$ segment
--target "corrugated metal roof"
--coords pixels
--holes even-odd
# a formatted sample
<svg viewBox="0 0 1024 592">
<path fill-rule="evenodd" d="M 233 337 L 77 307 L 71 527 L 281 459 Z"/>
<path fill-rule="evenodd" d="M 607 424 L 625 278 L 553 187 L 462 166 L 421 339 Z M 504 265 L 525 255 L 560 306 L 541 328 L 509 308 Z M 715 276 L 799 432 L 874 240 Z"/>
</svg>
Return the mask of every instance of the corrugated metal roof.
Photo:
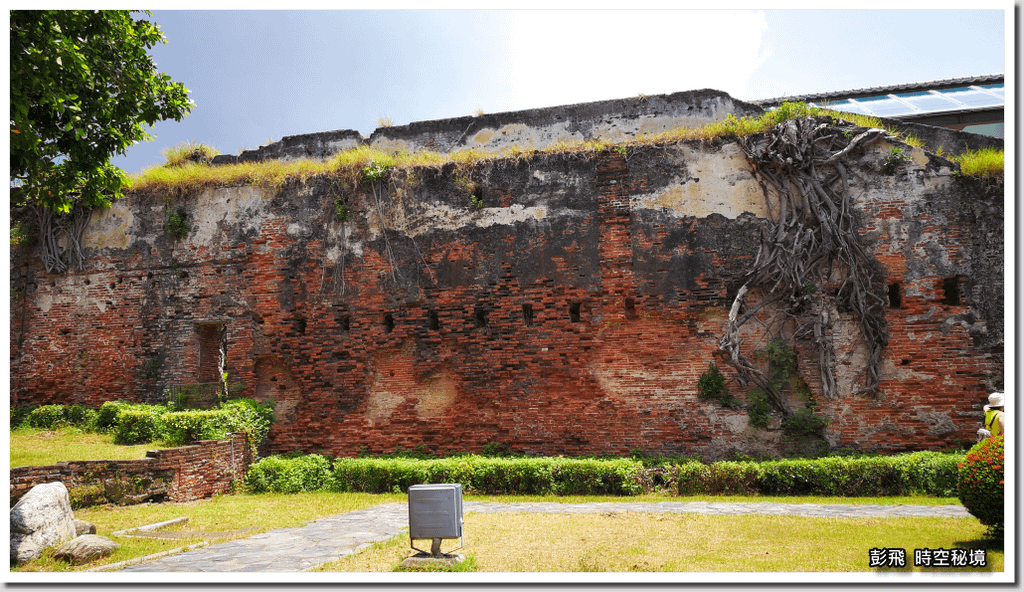
<svg viewBox="0 0 1024 592">
<path fill-rule="evenodd" d="M 852 98 L 879 96 L 929 90 L 941 90 L 959 87 L 998 84 L 1004 83 L 1004 73 L 996 74 L 913 83 L 813 94 L 789 96 L 750 101 L 764 107 L 776 106 L 784 102 L 813 102 L 817 103 L 837 101 Z"/>
</svg>

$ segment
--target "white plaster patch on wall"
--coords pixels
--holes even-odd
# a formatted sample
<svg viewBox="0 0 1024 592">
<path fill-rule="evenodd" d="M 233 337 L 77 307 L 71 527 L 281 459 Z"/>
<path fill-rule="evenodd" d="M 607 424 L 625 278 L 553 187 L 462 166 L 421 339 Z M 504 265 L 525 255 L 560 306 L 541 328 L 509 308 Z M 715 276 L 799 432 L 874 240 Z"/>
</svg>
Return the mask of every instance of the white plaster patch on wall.
<svg viewBox="0 0 1024 592">
<path fill-rule="evenodd" d="M 198 197 L 189 217 L 191 228 L 189 242 L 196 246 L 218 246 L 223 238 L 223 233 L 218 227 L 218 223 L 222 221 L 230 225 L 239 225 L 244 230 L 260 227 L 265 209 L 269 204 L 269 194 L 266 190 L 250 186 L 238 186 L 236 187 L 224 187 L 204 190 Z M 193 212 L 202 212 L 202 216 L 197 216 Z"/>
<path fill-rule="evenodd" d="M 306 226 L 297 222 L 293 222 L 287 226 L 286 231 L 288 235 L 293 238 L 301 238 L 311 235 L 311 230 Z"/>
<path fill-rule="evenodd" d="M 100 209 L 94 210 L 82 236 L 82 247 L 87 248 L 103 249 L 108 248 L 126 248 L 130 247 L 134 215 L 129 200 L 116 200 L 109 209 Z"/>
<path fill-rule="evenodd" d="M 52 294 L 48 293 L 39 292 L 35 300 L 35 305 L 44 313 L 48 313 L 52 306 L 54 298 Z"/>
<path fill-rule="evenodd" d="M 687 216 L 702 218 L 717 213 L 733 220 L 748 211 L 759 217 L 767 217 L 767 212 L 763 192 L 753 175 L 744 155 L 738 145 L 726 144 L 719 152 L 711 154 L 691 151 L 685 148 L 684 158 L 692 178 L 683 182 L 670 185 L 664 190 L 631 197 L 631 207 L 635 209 L 656 209 L 669 211 L 680 217 Z"/>
<path fill-rule="evenodd" d="M 888 244 L 888 253 L 898 253 L 902 251 L 909 239 L 909 232 L 908 225 L 904 223 L 901 218 L 890 218 L 885 220 L 880 220 L 878 224 L 878 228 L 882 235 L 880 239 Z"/>
<path fill-rule="evenodd" d="M 643 136 L 657 134 L 680 127 L 697 128 L 721 120 L 724 114 L 732 111 L 732 106 L 717 98 L 710 103 L 700 105 L 693 115 L 659 115 L 647 114 L 634 118 L 617 117 L 611 120 L 596 122 L 585 133 L 569 130 L 570 122 L 566 121 L 545 125 L 529 125 L 521 123 L 508 124 L 496 129 L 488 128 L 480 130 L 468 138 L 467 145 L 472 148 L 494 153 L 515 146 L 526 149 L 543 149 L 555 143 L 596 139 L 614 142 L 623 142 Z M 392 144 L 401 144 L 402 149 L 409 149 L 405 142 L 384 140 L 374 143 L 375 147 L 393 149 Z"/>
<path fill-rule="evenodd" d="M 724 416 L 723 423 L 726 429 L 735 434 L 742 433 L 747 431 L 748 423 L 748 417 L 744 415 L 729 415 L 731 416 Z"/>
<path fill-rule="evenodd" d="M 489 152 L 495 152 L 515 146 L 526 149 L 531 148 L 542 148 L 559 141 L 569 141 L 575 139 L 575 135 L 567 130 L 567 123 L 564 122 L 546 126 L 531 126 L 519 123 L 505 125 L 495 130 L 486 129 L 479 132 L 473 137 L 470 147 Z"/>
<path fill-rule="evenodd" d="M 888 359 L 884 359 L 880 373 L 882 380 L 911 381 L 931 381 L 940 377 L 938 375 L 918 372 L 907 366 L 897 365 L 894 360 Z"/>
<path fill-rule="evenodd" d="M 511 225 L 522 222 L 541 220 L 553 215 L 568 215 L 570 210 L 560 210 L 553 213 L 545 206 L 537 206 L 525 207 L 518 203 L 506 208 L 490 208 L 470 209 L 458 208 L 435 202 L 426 205 L 404 229 L 407 235 L 413 237 L 439 230 L 455 230 L 471 226 L 486 227 L 497 225 Z"/>
<path fill-rule="evenodd" d="M 332 141 L 326 143 L 327 151 L 336 153 L 341 151 L 353 149 L 359 146 L 359 142 L 353 138 L 354 139 L 348 139 Z"/>
<path fill-rule="evenodd" d="M 362 257 L 363 253 L 363 242 L 351 239 L 352 235 L 347 233 L 342 236 L 340 232 L 332 236 L 334 242 L 328 247 L 324 248 L 325 259 L 331 263 L 335 263 L 343 256 L 347 257 L 349 256 Z"/>
<path fill-rule="evenodd" d="M 414 152 L 420 148 L 406 141 L 385 138 L 375 140 L 371 143 L 373 148 L 389 152 Z"/>
</svg>

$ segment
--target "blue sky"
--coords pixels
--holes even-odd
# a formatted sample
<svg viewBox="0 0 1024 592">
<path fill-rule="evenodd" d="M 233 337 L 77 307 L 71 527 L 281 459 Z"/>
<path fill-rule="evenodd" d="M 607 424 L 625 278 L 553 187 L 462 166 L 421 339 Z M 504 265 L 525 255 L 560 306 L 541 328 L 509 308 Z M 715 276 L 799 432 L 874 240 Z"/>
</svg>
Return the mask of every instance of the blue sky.
<svg viewBox="0 0 1024 592">
<path fill-rule="evenodd" d="M 132 173 L 163 161 L 161 150 L 185 141 L 204 142 L 229 155 L 258 147 L 283 136 L 340 129 L 354 129 L 368 137 L 383 116 L 397 124 L 470 115 L 479 110 L 490 113 L 707 88 L 719 89 L 746 100 L 997 73 L 1013 73 L 1005 45 L 1005 18 L 1012 18 L 1012 4 L 978 4 L 981 10 L 560 10 L 468 11 L 462 10 L 154 11 L 152 17 L 169 41 L 151 50 L 159 69 L 187 86 L 197 106 L 182 122 L 160 122 L 151 131 L 155 140 L 137 145 L 112 163 Z"/>
</svg>

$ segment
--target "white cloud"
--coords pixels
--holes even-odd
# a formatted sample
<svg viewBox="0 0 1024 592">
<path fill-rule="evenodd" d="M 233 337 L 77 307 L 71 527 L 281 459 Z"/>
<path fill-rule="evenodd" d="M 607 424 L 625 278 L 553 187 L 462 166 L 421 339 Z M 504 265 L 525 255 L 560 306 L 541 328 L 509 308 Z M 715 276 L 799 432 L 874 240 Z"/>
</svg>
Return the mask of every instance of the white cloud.
<svg viewBox="0 0 1024 592">
<path fill-rule="evenodd" d="M 726 91 L 737 97 L 746 95 L 748 78 L 769 56 L 761 40 L 768 26 L 763 12 L 724 10 L 700 11 L 694 10 L 570 11 L 517 11 L 512 13 L 511 77 L 516 109 L 531 108 L 635 96 L 639 93 L 657 94 L 708 88 Z"/>
</svg>

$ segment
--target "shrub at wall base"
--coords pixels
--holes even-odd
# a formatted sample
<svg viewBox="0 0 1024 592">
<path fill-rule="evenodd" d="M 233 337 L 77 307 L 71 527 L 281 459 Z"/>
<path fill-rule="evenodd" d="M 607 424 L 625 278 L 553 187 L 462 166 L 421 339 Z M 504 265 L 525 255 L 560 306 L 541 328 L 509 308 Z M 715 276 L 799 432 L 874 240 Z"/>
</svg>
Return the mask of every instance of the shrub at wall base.
<svg viewBox="0 0 1024 592">
<path fill-rule="evenodd" d="M 1004 439 L 1001 435 L 983 440 L 970 449 L 965 460 L 958 465 L 959 473 L 959 498 L 964 507 L 984 525 L 989 526 L 990 534 L 997 535 L 1003 531 L 1004 509 Z"/>
</svg>

